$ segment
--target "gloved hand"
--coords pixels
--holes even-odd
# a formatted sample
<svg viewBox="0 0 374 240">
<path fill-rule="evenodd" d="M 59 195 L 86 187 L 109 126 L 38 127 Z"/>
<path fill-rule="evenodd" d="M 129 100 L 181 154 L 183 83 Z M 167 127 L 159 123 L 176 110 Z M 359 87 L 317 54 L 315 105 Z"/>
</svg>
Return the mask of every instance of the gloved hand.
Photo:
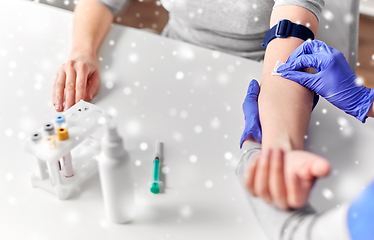
<svg viewBox="0 0 374 240">
<path fill-rule="evenodd" d="M 352 240 L 362 240 L 373 239 L 374 233 L 374 220 L 373 222 L 374 207 L 373 203 L 374 199 L 374 181 L 369 185 L 364 190 L 351 204 L 348 210 L 347 216 L 347 220 L 349 232 Z"/>
<path fill-rule="evenodd" d="M 335 106 L 358 119 L 364 123 L 367 117 L 366 115 L 370 109 L 373 102 L 374 94 L 374 90 L 367 88 L 361 84 L 356 82 L 357 77 L 351 69 L 342 53 L 335 49 L 328 46 L 322 41 L 315 40 L 313 41 L 306 41 L 295 50 L 288 59 L 286 63 L 278 68 L 277 72 L 283 77 L 294 81 L 312 90 L 323 97 Z M 313 74 L 298 71 L 296 70 L 311 67 L 316 69 L 319 73 Z"/>
<path fill-rule="evenodd" d="M 261 126 L 259 118 L 258 101 L 258 96 L 260 91 L 260 87 L 258 83 L 254 78 L 250 83 L 248 89 L 247 94 L 242 106 L 244 115 L 245 115 L 245 128 L 241 138 L 240 144 L 240 148 L 241 148 L 243 143 L 246 138 L 250 135 L 257 141 L 260 143 L 262 142 L 262 137 Z"/>
</svg>

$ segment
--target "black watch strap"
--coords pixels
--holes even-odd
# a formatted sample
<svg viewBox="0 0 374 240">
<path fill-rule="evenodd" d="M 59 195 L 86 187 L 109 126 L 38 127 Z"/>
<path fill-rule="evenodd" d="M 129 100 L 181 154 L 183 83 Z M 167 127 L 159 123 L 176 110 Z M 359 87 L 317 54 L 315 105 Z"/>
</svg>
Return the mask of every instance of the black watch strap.
<svg viewBox="0 0 374 240">
<path fill-rule="evenodd" d="M 273 27 L 267 32 L 263 42 L 261 45 L 265 50 L 270 41 L 276 38 L 281 38 L 296 37 L 305 40 L 305 41 L 309 39 L 314 40 L 314 34 L 309 28 L 302 25 L 293 23 L 288 20 L 285 19 L 281 20 Z"/>
</svg>

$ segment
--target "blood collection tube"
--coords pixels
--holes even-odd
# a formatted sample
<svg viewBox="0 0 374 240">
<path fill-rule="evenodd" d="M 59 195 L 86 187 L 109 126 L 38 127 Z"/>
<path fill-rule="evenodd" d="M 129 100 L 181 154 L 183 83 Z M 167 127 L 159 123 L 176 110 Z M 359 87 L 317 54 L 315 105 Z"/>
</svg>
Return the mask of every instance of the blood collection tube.
<svg viewBox="0 0 374 240">
<path fill-rule="evenodd" d="M 31 139 L 35 144 L 39 142 L 42 138 L 42 134 L 38 132 L 36 132 L 31 135 Z"/>
<path fill-rule="evenodd" d="M 63 141 L 67 140 L 68 138 L 69 140 L 69 136 L 67 128 L 59 127 L 57 130 L 57 136 L 58 140 Z"/>
<path fill-rule="evenodd" d="M 65 121 L 65 116 L 63 115 L 57 115 L 55 118 L 55 124 L 56 128 L 62 127 L 66 128 L 67 126 L 66 119 Z"/>
<path fill-rule="evenodd" d="M 45 138 L 45 140 L 49 148 L 52 149 L 56 148 L 56 142 L 54 137 L 52 136 L 48 136 L 50 137 Z"/>
<path fill-rule="evenodd" d="M 59 170 L 58 161 L 54 162 L 52 162 L 48 161 L 47 163 L 48 169 L 53 185 L 60 185 L 61 183 L 61 176 L 59 172 Z"/>
<path fill-rule="evenodd" d="M 39 175 L 40 180 L 44 180 L 48 178 L 47 170 L 47 166 L 45 161 L 41 160 L 38 157 L 37 159 L 37 163 Z M 39 143 L 42 138 L 42 134 L 38 132 L 36 132 L 31 135 L 31 139 L 35 144 Z"/>
<path fill-rule="evenodd" d="M 44 124 L 44 131 L 47 136 L 51 136 L 54 135 L 54 126 L 52 122 L 48 122 Z"/>
<path fill-rule="evenodd" d="M 55 133 L 55 128 L 52 122 L 48 122 L 44 124 L 44 131 L 46 136 L 53 136 Z M 59 168 L 61 171 L 61 164 L 59 160 L 58 165 L 59 163 Z"/>
<path fill-rule="evenodd" d="M 52 181 L 53 185 L 60 185 L 61 183 L 61 177 L 59 171 L 60 170 L 59 168 L 58 161 L 54 162 L 47 161 L 47 165 L 50 177 Z M 45 140 L 49 148 L 52 149 L 56 148 L 56 141 L 54 136 L 49 136 L 45 138 Z"/>
<path fill-rule="evenodd" d="M 70 177 L 74 176 L 74 172 L 72 164 L 72 156 L 70 152 L 63 157 L 63 162 L 65 174 L 66 177 Z"/>
<path fill-rule="evenodd" d="M 72 164 L 72 157 L 70 152 L 64 156 L 60 161 L 64 166 L 65 175 L 66 177 L 70 177 L 74 176 L 74 172 Z M 69 139 L 69 136 L 68 131 L 66 127 L 59 127 L 57 130 L 57 136 L 59 141 L 64 141 Z"/>
</svg>

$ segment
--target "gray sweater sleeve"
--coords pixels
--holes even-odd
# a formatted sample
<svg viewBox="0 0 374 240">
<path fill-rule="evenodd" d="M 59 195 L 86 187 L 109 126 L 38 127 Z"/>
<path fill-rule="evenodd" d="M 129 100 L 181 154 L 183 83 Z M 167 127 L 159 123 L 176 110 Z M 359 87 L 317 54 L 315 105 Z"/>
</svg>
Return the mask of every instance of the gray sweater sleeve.
<svg viewBox="0 0 374 240">
<path fill-rule="evenodd" d="M 343 203 L 339 208 L 334 208 L 322 213 L 316 213 L 309 204 L 302 208 L 297 210 L 283 211 L 265 203 L 262 199 L 257 198 L 248 193 L 244 186 L 244 175 L 249 163 L 253 160 L 256 155 L 261 152 L 261 144 L 257 143 L 246 143 L 243 146 L 239 155 L 239 163 L 236 170 L 236 174 L 242 186 L 248 202 L 252 209 L 252 211 L 263 230 L 268 240 L 329 240 L 333 239 L 346 240 L 350 240 L 349 233 L 347 227 L 346 218 L 349 205 L 347 203 Z"/>
<path fill-rule="evenodd" d="M 323 0 L 274 0 L 275 3 L 274 6 L 275 7 L 282 5 L 295 5 L 303 7 L 311 11 L 317 18 L 319 21 L 320 15 L 325 4 L 325 1 Z"/>
<path fill-rule="evenodd" d="M 107 7 L 111 12 L 113 16 L 114 16 L 120 11 L 127 1 L 128 0 L 95 0 L 101 3 Z"/>
</svg>

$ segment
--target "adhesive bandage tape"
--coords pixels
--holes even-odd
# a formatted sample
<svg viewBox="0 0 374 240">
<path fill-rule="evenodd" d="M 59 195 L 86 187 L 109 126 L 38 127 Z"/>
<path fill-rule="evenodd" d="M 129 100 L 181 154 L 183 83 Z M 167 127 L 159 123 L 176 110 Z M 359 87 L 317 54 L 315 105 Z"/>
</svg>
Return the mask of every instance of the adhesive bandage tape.
<svg viewBox="0 0 374 240">
<path fill-rule="evenodd" d="M 281 74 L 277 72 L 278 68 L 282 65 L 284 64 L 284 63 L 278 60 L 277 61 L 274 69 L 271 73 L 271 75 L 277 76 L 281 76 Z"/>
</svg>

